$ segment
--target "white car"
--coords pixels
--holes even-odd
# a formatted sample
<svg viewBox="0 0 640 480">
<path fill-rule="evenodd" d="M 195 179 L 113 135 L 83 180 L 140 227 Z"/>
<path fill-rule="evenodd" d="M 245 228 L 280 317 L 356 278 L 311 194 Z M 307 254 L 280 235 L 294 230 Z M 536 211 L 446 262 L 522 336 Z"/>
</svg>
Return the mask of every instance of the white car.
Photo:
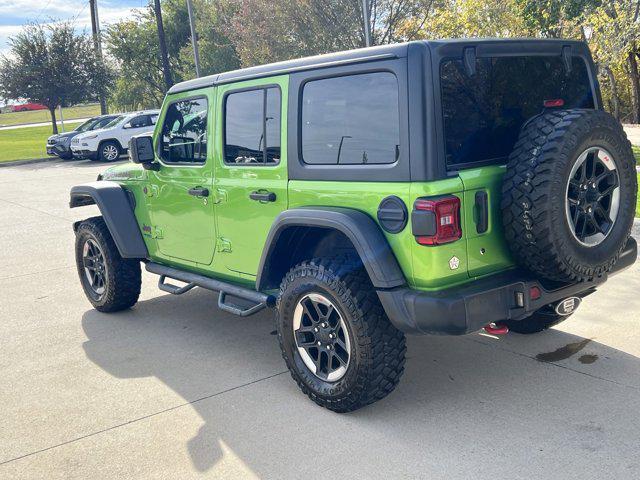
<svg viewBox="0 0 640 480">
<path fill-rule="evenodd" d="M 92 160 L 115 161 L 127 150 L 130 138 L 135 135 L 152 132 L 158 118 L 159 110 L 146 110 L 119 115 L 101 129 L 81 134 L 73 138 L 71 142 L 71 150 L 74 158 L 88 158 Z"/>
</svg>

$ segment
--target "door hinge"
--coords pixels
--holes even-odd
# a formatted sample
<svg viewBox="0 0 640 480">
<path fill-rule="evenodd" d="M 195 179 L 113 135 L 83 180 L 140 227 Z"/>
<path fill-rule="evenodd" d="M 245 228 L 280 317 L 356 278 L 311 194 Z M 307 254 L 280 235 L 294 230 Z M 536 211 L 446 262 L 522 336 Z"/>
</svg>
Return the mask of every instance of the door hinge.
<svg viewBox="0 0 640 480">
<path fill-rule="evenodd" d="M 231 243 L 230 241 L 221 237 L 219 237 L 217 241 L 217 251 L 223 253 L 228 253 L 232 252 Z"/>
</svg>

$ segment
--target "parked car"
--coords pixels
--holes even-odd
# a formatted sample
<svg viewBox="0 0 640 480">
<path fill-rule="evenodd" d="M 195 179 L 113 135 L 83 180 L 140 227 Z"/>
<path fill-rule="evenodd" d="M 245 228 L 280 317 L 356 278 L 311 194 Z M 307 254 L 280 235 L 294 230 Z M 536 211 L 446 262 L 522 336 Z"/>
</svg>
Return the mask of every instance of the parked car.
<svg viewBox="0 0 640 480">
<path fill-rule="evenodd" d="M 87 158 L 91 160 L 114 161 L 118 159 L 122 153 L 127 151 L 128 143 L 132 136 L 152 131 L 158 118 L 159 110 L 146 110 L 119 115 L 100 129 L 78 135 L 71 140 L 71 150 L 74 157 L 79 158 Z"/>
<path fill-rule="evenodd" d="M 399 383 L 405 364 L 405 334 L 463 335 L 484 329 L 496 335 L 510 330 L 524 334 L 539 332 L 566 319 L 610 277 L 636 262 L 638 245 L 630 235 L 636 205 L 637 183 L 633 151 L 620 123 L 603 109 L 594 63 L 585 43 L 561 40 L 452 40 L 415 42 L 338 53 L 234 71 L 177 84 L 168 91 L 154 136 L 135 136 L 129 144 L 132 162 L 108 169 L 94 182 L 71 188 L 71 207 L 96 204 L 103 215 L 75 223 L 77 272 L 88 300 L 98 311 L 113 312 L 134 306 L 141 290 L 141 262 L 148 272 L 159 275 L 159 288 L 177 296 L 199 287 L 219 292 L 218 305 L 224 311 L 244 317 L 273 307 L 282 356 L 299 388 L 317 404 L 338 412 L 352 411 L 386 397 Z"/>
<path fill-rule="evenodd" d="M 79 134 L 103 128 L 118 116 L 117 114 L 108 114 L 94 117 L 81 124 L 73 130 L 69 132 L 52 135 L 47 140 L 46 151 L 48 155 L 56 155 L 63 159 L 71 159 L 73 156 L 71 149 L 71 140 Z"/>
<path fill-rule="evenodd" d="M 11 111 L 14 112 L 32 111 L 37 110 L 44 110 L 48 108 L 44 105 L 36 103 L 26 103 L 24 104 L 18 105 L 14 105 L 11 107 Z"/>
</svg>

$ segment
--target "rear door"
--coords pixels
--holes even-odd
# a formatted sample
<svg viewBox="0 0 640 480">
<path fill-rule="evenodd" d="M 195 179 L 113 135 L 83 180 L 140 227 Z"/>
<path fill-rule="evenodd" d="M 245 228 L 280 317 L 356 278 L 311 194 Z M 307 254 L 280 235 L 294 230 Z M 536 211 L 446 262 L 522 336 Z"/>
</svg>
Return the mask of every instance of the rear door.
<svg viewBox="0 0 640 480">
<path fill-rule="evenodd" d="M 215 183 L 216 215 L 218 230 L 218 261 L 227 271 L 254 277 L 257 273 L 258 265 L 268 232 L 278 214 L 287 208 L 288 202 L 287 181 L 286 132 L 288 75 L 218 86 L 216 111 L 220 118 L 216 131 Z"/>
<path fill-rule="evenodd" d="M 476 277 L 503 270 L 513 266 L 508 247 L 504 238 L 501 211 L 502 178 L 506 170 L 506 163 L 518 139 L 522 126 L 531 118 L 542 113 L 551 105 L 561 108 L 595 108 L 596 102 L 589 72 L 589 59 L 581 54 L 567 56 L 568 50 L 559 43 L 530 43 L 528 48 L 537 49 L 533 55 L 523 54 L 523 45 L 503 41 L 491 52 L 492 44 L 464 47 L 465 56 L 443 58 L 439 67 L 445 154 L 448 170 L 458 173 L 464 188 L 464 237 L 467 243 L 467 262 L 469 277 Z"/>
<path fill-rule="evenodd" d="M 468 273 L 472 277 L 480 276 L 511 267 L 512 263 L 509 252 L 509 248 L 504 239 L 502 227 L 500 201 L 501 197 L 502 179 L 505 170 L 504 166 L 488 166 L 475 169 L 469 169 L 458 172 L 464 186 L 463 218 L 465 223 L 463 229 L 467 244 Z"/>
</svg>

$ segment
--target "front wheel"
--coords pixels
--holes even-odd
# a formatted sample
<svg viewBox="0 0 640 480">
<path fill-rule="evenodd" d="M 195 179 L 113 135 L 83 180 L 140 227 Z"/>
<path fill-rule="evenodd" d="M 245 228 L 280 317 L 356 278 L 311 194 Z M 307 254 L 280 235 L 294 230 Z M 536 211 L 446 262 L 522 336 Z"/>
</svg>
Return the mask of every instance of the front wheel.
<svg viewBox="0 0 640 480">
<path fill-rule="evenodd" d="M 107 162 L 112 162 L 116 160 L 120 157 L 121 152 L 120 147 L 115 141 L 106 141 L 99 146 L 98 156 L 99 160 Z"/>
<path fill-rule="evenodd" d="M 276 321 L 278 336 L 283 356 L 292 376 L 303 392 L 319 405 L 337 412 L 353 411 L 383 398 L 395 389 L 404 370 L 406 348 L 404 335 L 391 324 L 364 269 L 358 259 L 350 256 L 340 256 L 328 259 L 316 259 L 302 263 L 290 270 L 282 282 L 278 300 Z"/>
<path fill-rule="evenodd" d="M 141 287 L 141 269 L 139 260 L 122 258 L 108 229 L 102 217 L 94 217 L 84 221 L 77 227 L 75 249 L 78 274 L 83 288 L 88 299 L 95 309 L 102 312 L 115 312 L 129 308 L 137 302 Z"/>
</svg>

